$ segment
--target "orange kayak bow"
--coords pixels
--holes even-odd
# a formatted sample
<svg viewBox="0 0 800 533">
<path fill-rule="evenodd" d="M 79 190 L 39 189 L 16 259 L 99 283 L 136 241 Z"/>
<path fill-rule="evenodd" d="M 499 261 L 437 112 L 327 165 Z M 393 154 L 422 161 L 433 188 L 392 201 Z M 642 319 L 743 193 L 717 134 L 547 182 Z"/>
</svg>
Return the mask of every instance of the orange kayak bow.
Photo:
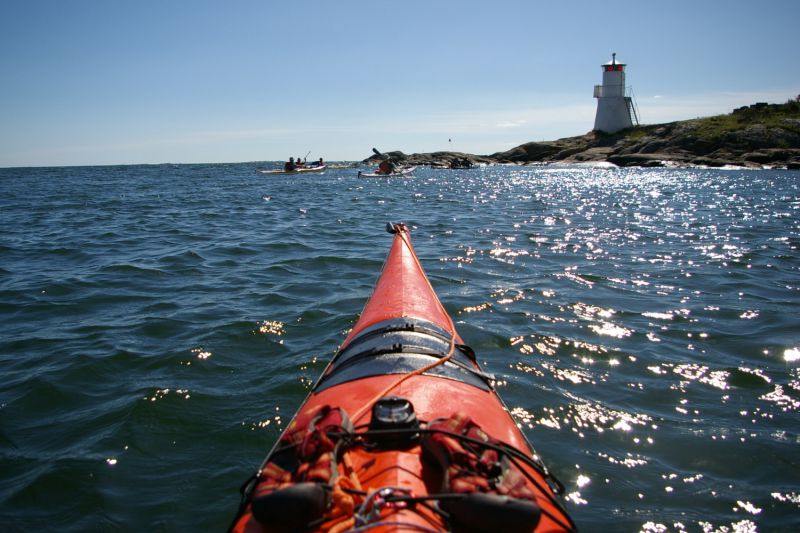
<svg viewBox="0 0 800 533">
<path fill-rule="evenodd" d="M 235 532 L 346 531 L 396 532 L 401 531 L 573 531 L 575 527 L 559 497 L 563 487 L 540 461 L 494 389 L 492 378 L 480 370 L 473 351 L 464 344 L 418 261 L 405 225 L 388 225 L 395 238 L 375 287 L 358 321 L 256 474 L 242 487 L 242 503 L 230 530 Z"/>
</svg>

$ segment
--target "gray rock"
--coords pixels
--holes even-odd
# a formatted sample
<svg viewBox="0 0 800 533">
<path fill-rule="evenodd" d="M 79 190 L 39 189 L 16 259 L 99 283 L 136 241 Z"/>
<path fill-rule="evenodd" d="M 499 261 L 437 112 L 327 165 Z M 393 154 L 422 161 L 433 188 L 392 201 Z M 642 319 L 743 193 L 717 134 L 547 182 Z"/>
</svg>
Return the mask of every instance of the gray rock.
<svg viewBox="0 0 800 533">
<path fill-rule="evenodd" d="M 546 142 L 529 142 L 506 151 L 487 155 L 478 155 L 455 152 L 438 152 L 407 155 L 398 151 L 386 153 L 396 161 L 408 164 L 449 166 L 455 161 L 468 161 L 472 163 L 531 163 L 608 161 L 621 166 L 699 165 L 717 167 L 728 165 L 755 167 L 766 165 L 773 167 L 797 168 L 800 157 L 800 97 L 785 104 L 759 104 L 740 108 L 730 115 L 637 127 L 612 134 L 598 132 Z M 374 162 L 382 158 L 374 154 L 364 161 Z"/>
</svg>

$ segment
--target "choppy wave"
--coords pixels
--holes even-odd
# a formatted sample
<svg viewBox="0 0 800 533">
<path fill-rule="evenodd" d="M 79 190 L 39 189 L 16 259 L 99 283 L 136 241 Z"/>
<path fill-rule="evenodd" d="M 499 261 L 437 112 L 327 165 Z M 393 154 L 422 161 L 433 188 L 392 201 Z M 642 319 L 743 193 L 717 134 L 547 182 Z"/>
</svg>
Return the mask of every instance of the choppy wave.
<svg viewBox="0 0 800 533">
<path fill-rule="evenodd" d="M 0 363 L 0 520 L 7 531 L 59 525 L 62 530 L 224 529 L 236 509 L 239 485 L 257 466 L 357 318 L 379 272 L 390 239 L 382 230 L 388 220 L 409 223 L 420 259 L 461 334 L 474 349 L 530 440 L 568 489 L 567 505 L 582 529 L 640 531 L 768 531 L 792 528 L 800 507 L 797 416 L 800 411 L 800 229 L 800 177 L 797 172 L 494 166 L 462 171 L 420 169 L 415 179 L 359 180 L 352 168 L 301 178 L 256 176 L 253 164 L 0 170 Z"/>
</svg>

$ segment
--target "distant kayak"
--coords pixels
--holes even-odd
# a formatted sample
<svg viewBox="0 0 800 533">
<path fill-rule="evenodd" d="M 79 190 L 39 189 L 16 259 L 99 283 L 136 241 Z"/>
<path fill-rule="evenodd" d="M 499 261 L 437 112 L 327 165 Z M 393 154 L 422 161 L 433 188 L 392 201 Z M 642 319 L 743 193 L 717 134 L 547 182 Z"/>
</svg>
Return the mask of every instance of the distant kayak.
<svg viewBox="0 0 800 533">
<path fill-rule="evenodd" d="M 258 172 L 262 174 L 277 175 L 285 175 L 296 174 L 311 173 L 320 172 L 324 171 L 327 167 L 327 165 L 321 165 L 323 166 L 303 167 L 299 167 L 293 170 L 275 169 L 270 170 L 266 169 L 257 169 L 257 173 Z"/>
<path fill-rule="evenodd" d="M 416 170 L 417 166 L 408 167 L 399 169 L 394 172 L 388 174 L 380 173 L 376 171 L 369 173 L 363 172 L 359 172 L 358 175 L 360 177 L 373 177 L 384 178 L 406 176 L 412 174 Z"/>
<path fill-rule="evenodd" d="M 431 164 L 431 168 L 436 169 L 458 170 L 471 169 L 476 167 L 472 164 L 468 165 L 463 165 L 443 164 L 439 164 L 433 163 L 435 164 Z"/>
</svg>

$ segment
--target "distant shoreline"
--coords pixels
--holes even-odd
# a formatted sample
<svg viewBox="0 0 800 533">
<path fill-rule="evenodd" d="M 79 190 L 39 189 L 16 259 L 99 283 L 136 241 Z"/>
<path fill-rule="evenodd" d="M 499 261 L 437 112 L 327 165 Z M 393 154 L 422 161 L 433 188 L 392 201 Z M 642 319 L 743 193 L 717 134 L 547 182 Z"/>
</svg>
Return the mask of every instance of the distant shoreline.
<svg viewBox="0 0 800 533">
<path fill-rule="evenodd" d="M 605 162 L 624 167 L 738 167 L 758 169 L 800 169 L 800 96 L 783 104 L 758 103 L 736 109 L 731 114 L 653 125 L 638 126 L 611 134 L 595 131 L 583 135 L 544 142 L 529 142 L 507 151 L 484 155 L 445 151 L 405 154 L 399 151 L 387 152 L 388 156 L 401 164 L 447 166 L 454 162 L 466 160 L 473 164 L 511 163 L 516 164 L 549 163 L 582 163 Z M 381 159 L 380 155 L 373 155 L 362 161 L 371 164 Z"/>
</svg>

